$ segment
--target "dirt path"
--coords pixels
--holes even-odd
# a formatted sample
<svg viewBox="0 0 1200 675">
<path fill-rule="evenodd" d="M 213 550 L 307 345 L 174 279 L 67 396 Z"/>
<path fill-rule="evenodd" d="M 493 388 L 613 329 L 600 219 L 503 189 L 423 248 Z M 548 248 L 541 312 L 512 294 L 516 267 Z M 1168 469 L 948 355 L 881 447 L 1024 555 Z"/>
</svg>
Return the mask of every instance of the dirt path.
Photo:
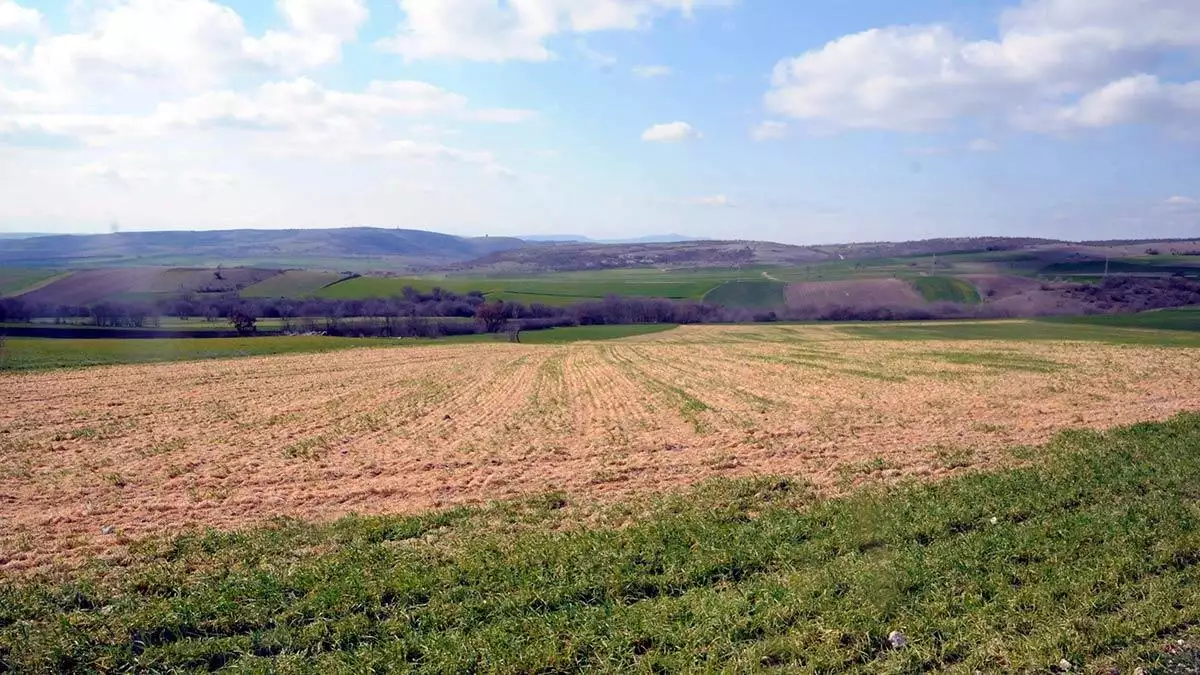
<svg viewBox="0 0 1200 675">
<path fill-rule="evenodd" d="M 0 570 L 30 569 L 96 554 L 116 554 L 129 539 L 201 525 L 232 529 L 279 515 L 324 519 L 346 514 L 404 512 L 556 489 L 584 499 L 615 500 L 628 493 L 667 490 L 715 475 L 790 473 L 826 487 L 908 475 L 935 477 L 1000 461 L 1007 445 L 1042 442 L 1064 427 L 1105 427 L 1200 409 L 1200 369 L 1195 368 L 1196 350 L 1043 343 L 955 342 L 881 342 L 850 338 L 831 327 L 797 326 L 691 327 L 619 341 L 551 346 L 499 344 L 367 349 L 327 354 L 101 368 L 0 378 Z"/>
</svg>

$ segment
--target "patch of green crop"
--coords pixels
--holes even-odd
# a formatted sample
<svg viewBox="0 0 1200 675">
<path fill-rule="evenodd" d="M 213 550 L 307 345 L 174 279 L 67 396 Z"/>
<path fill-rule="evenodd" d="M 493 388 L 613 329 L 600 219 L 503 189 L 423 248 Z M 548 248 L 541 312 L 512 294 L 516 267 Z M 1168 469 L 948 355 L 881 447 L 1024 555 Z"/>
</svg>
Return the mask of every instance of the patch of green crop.
<svg viewBox="0 0 1200 675">
<path fill-rule="evenodd" d="M 1046 320 L 1061 323 L 1083 325 L 1152 329 L 1163 330 L 1200 331 L 1200 307 L 1158 310 L 1126 314 L 1111 314 L 1067 317 L 1060 317 Z"/>
<path fill-rule="evenodd" d="M 728 281 L 714 288 L 703 296 L 704 302 L 735 308 L 758 309 L 775 309 L 783 307 L 786 302 L 784 294 L 786 284 L 777 281 L 763 280 L 751 280 L 747 281 Z"/>
<path fill-rule="evenodd" d="M 462 344 L 508 342 L 507 334 L 477 334 L 434 339 L 348 338 L 314 335 L 292 336 L 266 336 L 241 338 L 96 339 L 7 338 L 0 354 L 0 371 L 32 371 L 105 365 L 198 360 L 301 353 L 318 353 L 368 347 L 406 347 L 437 344 Z M 668 324 L 638 324 L 565 327 L 521 332 L 521 344 L 562 344 L 579 341 L 619 339 L 669 330 L 676 326 Z"/>
<path fill-rule="evenodd" d="M 70 575 L 8 578 L 0 587 L 0 669 L 16 672 L 229 670 L 233 672 L 754 672 L 1053 672 L 1064 658 L 1079 672 L 1130 672 L 1139 665 L 1157 672 L 1165 639 L 1188 636 L 1200 622 L 1200 512 L 1195 503 L 1200 473 L 1200 414 L 1105 433 L 1069 434 L 1032 454 L 1039 462 L 1027 468 L 963 476 L 932 484 L 878 486 L 823 501 L 795 481 L 768 478 L 714 481 L 688 491 L 591 511 L 559 493 L 480 508 L 460 508 L 415 516 L 349 517 L 327 525 L 280 520 L 269 526 L 233 533 L 205 532 L 142 542 L 123 563 L 98 563 Z M 903 633 L 906 646 L 892 646 L 891 631 Z"/>
<path fill-rule="evenodd" d="M 1063 368 L 1063 365 L 1054 361 L 1019 353 L 1004 352 L 956 351 L 927 352 L 925 356 L 941 361 L 955 364 L 968 365 L 974 365 L 997 370 L 1035 372 L 1044 373 L 1055 372 Z"/>
<path fill-rule="evenodd" d="M 398 345 L 398 340 L 377 339 L 339 338 L 322 336 L 272 336 L 268 337 L 234 338 L 99 339 L 7 338 L 0 359 L 0 371 L 25 371 L 83 367 L 102 365 L 197 360 L 296 353 L 315 353 L 371 346 Z"/>
<path fill-rule="evenodd" d="M 9 267 L 0 269 L 0 297 L 6 297 L 10 295 L 15 295 L 38 288 L 69 274 L 56 270 L 50 270 L 39 268 L 23 268 Z"/>
<path fill-rule="evenodd" d="M 302 270 L 288 270 L 242 289 L 240 293 L 242 297 L 252 297 L 275 298 L 283 297 L 294 298 L 303 298 L 317 295 L 321 289 L 344 278 L 343 275 L 333 273 Z"/>
<path fill-rule="evenodd" d="M 1003 320 L 999 321 L 944 321 L 860 324 L 845 324 L 837 326 L 838 331 L 858 338 L 892 340 L 993 340 L 1090 341 L 1114 344 L 1184 347 L 1200 347 L 1200 336 L 1183 331 L 1154 330 L 1092 325 L 1081 323 L 1066 323 L 1055 320 Z"/>
<path fill-rule="evenodd" d="M 926 301 L 935 302 L 950 302 L 964 304 L 979 304 L 980 298 L 977 290 L 972 284 L 957 278 L 942 276 L 923 276 L 911 278 L 911 282 L 916 290 Z"/>
</svg>

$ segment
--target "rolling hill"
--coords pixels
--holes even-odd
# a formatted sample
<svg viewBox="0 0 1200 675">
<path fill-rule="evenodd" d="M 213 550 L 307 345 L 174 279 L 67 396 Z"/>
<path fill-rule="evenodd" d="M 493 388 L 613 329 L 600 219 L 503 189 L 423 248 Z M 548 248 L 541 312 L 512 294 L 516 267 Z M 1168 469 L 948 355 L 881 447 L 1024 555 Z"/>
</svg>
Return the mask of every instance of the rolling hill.
<svg viewBox="0 0 1200 675">
<path fill-rule="evenodd" d="M 526 245 L 519 239 L 503 237 L 468 238 L 419 230 L 356 227 L 329 229 L 126 232 L 94 235 L 57 235 L 6 241 L 0 249 L 0 265 L 38 267 L 159 266 L 187 265 L 194 266 L 238 265 L 251 266 L 360 267 L 375 268 L 439 266 L 467 260 Z"/>
</svg>

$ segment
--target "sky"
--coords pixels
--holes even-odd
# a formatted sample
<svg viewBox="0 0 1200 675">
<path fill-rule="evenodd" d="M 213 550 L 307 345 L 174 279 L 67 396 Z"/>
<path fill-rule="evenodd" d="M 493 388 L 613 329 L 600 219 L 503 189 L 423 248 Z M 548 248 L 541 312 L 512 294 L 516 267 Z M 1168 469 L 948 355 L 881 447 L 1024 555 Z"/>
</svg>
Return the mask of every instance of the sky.
<svg viewBox="0 0 1200 675">
<path fill-rule="evenodd" d="M 0 232 L 99 232 L 135 230 L 374 226 L 427 229 L 463 235 L 573 234 L 605 239 L 671 233 L 708 238 L 770 240 L 802 244 L 991 235 L 1092 239 L 1200 236 L 1200 2 L 1192 0 L 487 0 L 0 0 Z"/>
</svg>

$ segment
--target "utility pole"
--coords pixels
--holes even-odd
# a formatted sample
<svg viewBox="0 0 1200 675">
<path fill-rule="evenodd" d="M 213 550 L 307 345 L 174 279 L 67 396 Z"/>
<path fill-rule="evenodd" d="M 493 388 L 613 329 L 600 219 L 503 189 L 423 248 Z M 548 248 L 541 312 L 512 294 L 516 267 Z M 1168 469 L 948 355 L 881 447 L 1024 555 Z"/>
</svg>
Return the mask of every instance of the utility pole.
<svg viewBox="0 0 1200 675">
<path fill-rule="evenodd" d="M 1109 255 L 1106 251 L 1105 265 L 1103 277 L 1106 279 L 1108 275 L 1109 271 Z"/>
</svg>

